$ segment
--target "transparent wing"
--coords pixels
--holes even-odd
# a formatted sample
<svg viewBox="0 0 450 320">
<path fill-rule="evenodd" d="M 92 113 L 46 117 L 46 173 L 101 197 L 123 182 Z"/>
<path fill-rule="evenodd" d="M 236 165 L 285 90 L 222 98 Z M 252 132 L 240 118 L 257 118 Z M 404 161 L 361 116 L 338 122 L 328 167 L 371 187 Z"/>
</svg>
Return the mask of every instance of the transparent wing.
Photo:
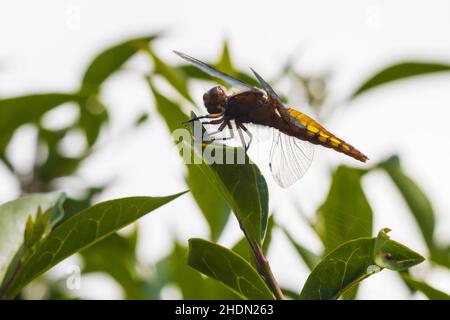
<svg viewBox="0 0 450 320">
<path fill-rule="evenodd" d="M 199 60 L 181 52 L 177 51 L 172 51 L 176 54 L 188 62 L 192 64 L 204 72 L 214 77 L 220 78 L 228 83 L 232 86 L 240 90 L 247 91 L 249 90 L 254 91 L 260 91 L 260 90 L 251 85 L 222 72 L 214 68 Z"/>
<path fill-rule="evenodd" d="M 284 105 L 281 99 L 276 93 L 273 89 L 257 72 L 251 68 L 250 67 L 251 70 L 254 74 L 261 86 L 267 94 L 268 95 L 275 100 L 285 109 L 287 109 Z"/>
<path fill-rule="evenodd" d="M 256 71 L 251 68 L 250 67 L 251 70 L 254 74 L 260 84 L 268 96 L 272 98 L 280 107 L 278 110 L 283 118 L 288 120 L 298 126 L 304 128 L 304 127 L 300 122 L 300 121 L 291 115 L 288 110 L 289 110 L 283 103 L 281 99 L 276 93 L 273 89 Z"/>
<path fill-rule="evenodd" d="M 274 179 L 281 187 L 285 188 L 293 184 L 303 176 L 309 168 L 313 159 L 314 151 L 314 145 L 310 143 L 287 135 L 278 131 L 274 133 L 274 137 L 270 154 L 270 168 Z"/>
</svg>

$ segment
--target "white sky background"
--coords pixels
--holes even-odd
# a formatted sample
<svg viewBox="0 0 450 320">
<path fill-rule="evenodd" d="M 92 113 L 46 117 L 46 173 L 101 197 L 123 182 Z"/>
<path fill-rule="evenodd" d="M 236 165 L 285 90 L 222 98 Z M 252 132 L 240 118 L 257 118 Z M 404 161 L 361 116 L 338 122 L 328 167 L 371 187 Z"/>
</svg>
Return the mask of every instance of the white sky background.
<svg viewBox="0 0 450 320">
<path fill-rule="evenodd" d="M 0 1 L 0 96 L 5 97 L 36 92 L 70 91 L 76 89 L 86 65 L 100 50 L 129 38 L 162 30 L 168 31 L 168 35 L 155 43 L 156 51 L 171 63 L 181 62 L 170 51 L 176 48 L 206 61 L 217 58 L 225 38 L 229 40 L 234 61 L 241 68 L 252 67 L 269 80 L 294 52 L 300 52 L 296 66 L 298 71 L 309 74 L 332 70 L 331 101 L 341 101 L 367 77 L 382 66 L 405 59 L 431 60 L 450 63 L 450 2 L 446 1 L 267 1 L 229 1 L 223 3 L 208 1 L 16 1 Z M 429 195 L 437 214 L 437 236 L 448 243 L 450 239 L 450 198 L 449 144 L 447 134 L 450 105 L 449 73 L 395 84 L 358 98 L 327 123 L 329 129 L 367 154 L 373 163 L 393 153 L 399 153 L 408 173 L 415 178 Z M 81 171 L 83 178 L 92 183 L 100 183 L 116 177 L 114 185 L 103 194 L 100 200 L 131 195 L 165 195 L 184 190 L 183 167 L 172 160 L 170 140 L 163 123 L 152 113 L 150 122 L 135 136 L 122 135 L 123 131 L 141 111 L 154 111 L 153 102 L 145 84 L 137 75 L 148 69 L 144 59 L 136 58 L 127 67 L 128 71 L 112 78 L 104 88 L 104 99 L 111 108 L 113 128 L 103 136 L 100 153 L 88 161 Z M 290 206 L 282 204 L 295 198 L 311 218 L 326 194 L 329 181 L 328 171 L 338 163 L 359 164 L 336 153 L 316 148 L 316 160 L 307 175 L 291 189 L 280 189 L 272 180 L 263 157 L 257 159 L 269 185 L 271 207 L 275 212 L 277 221 L 285 226 L 304 244 L 314 249 L 320 249 L 319 242 Z M 191 237 L 207 237 L 207 229 L 191 197 L 187 195 L 141 219 L 141 239 L 138 256 L 146 263 L 156 262 L 170 250 L 172 235 L 184 243 Z M 391 237 L 425 254 L 426 248 L 404 203 L 389 180 L 380 173 L 372 173 L 363 180 L 375 214 L 374 233 L 382 227 L 391 227 Z M 276 276 L 284 286 L 298 291 L 306 280 L 307 268 L 296 257 L 282 235 L 277 234 L 269 256 Z M 409 298 L 407 291 L 392 272 L 384 271 L 363 283 L 359 298 Z M 80 291 L 82 297 L 115 298 L 121 296 L 111 281 L 102 277 L 89 277 Z M 449 272 L 437 271 L 429 274 L 424 264 L 414 270 L 438 288 L 450 291 Z M 18 192 L 10 177 L 0 167 L 0 201 L 16 198 Z M 32 154 L 25 140 L 18 140 L 9 151 L 17 158 L 17 164 L 25 167 Z M 221 242 L 230 246 L 241 234 L 233 219 Z M 202 86 L 195 99 L 200 102 Z M 56 121 L 63 121 L 63 114 Z"/>
</svg>

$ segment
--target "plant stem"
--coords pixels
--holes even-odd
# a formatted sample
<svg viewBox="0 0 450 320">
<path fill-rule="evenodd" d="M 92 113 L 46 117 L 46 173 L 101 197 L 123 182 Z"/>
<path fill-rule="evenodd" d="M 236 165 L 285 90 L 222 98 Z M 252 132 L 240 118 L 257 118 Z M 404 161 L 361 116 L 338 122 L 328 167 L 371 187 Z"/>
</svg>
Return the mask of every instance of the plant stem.
<svg viewBox="0 0 450 320">
<path fill-rule="evenodd" d="M 260 272 L 263 276 L 271 288 L 275 296 L 279 300 L 285 300 L 281 289 L 272 272 L 268 261 L 263 252 L 262 248 L 259 244 L 249 240 L 251 247 L 255 257 L 258 268 Z"/>
<path fill-rule="evenodd" d="M 272 272 L 268 261 L 263 252 L 261 245 L 250 237 L 248 235 L 245 229 L 242 224 L 238 219 L 240 227 L 244 234 L 251 248 L 255 258 L 259 273 L 261 274 L 266 282 L 272 290 L 277 300 L 285 300 L 281 289 Z"/>
</svg>

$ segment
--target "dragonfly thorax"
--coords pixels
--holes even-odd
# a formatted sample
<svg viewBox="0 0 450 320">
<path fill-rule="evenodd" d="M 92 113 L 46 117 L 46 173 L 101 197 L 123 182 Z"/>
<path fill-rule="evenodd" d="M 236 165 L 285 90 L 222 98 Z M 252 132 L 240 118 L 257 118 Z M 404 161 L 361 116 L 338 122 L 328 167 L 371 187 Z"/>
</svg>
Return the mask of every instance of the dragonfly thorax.
<svg viewBox="0 0 450 320">
<path fill-rule="evenodd" d="M 204 104 L 208 112 L 212 114 L 224 112 L 223 111 L 226 106 L 227 100 L 227 95 L 225 91 L 222 87 L 218 86 L 216 86 L 206 92 L 203 96 L 203 98 Z"/>
</svg>

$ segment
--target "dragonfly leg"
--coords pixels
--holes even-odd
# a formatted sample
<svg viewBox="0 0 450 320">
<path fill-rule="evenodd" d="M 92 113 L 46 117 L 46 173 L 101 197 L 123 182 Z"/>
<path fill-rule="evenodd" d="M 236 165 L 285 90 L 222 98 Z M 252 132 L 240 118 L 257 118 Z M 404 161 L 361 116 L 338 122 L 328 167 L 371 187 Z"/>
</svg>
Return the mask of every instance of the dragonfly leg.
<svg viewBox="0 0 450 320">
<path fill-rule="evenodd" d="M 225 123 L 228 128 L 230 132 L 230 136 L 221 138 L 213 138 L 207 142 L 210 143 L 218 140 L 220 141 L 224 141 L 234 139 L 234 132 L 230 122 L 227 122 Z M 208 136 L 219 133 L 221 131 L 217 131 L 210 134 Z"/>
<path fill-rule="evenodd" d="M 206 122 L 202 122 L 202 125 L 206 125 L 211 124 L 215 125 L 220 124 L 223 122 L 223 119 L 217 119 L 219 120 L 214 120 Z"/>
<path fill-rule="evenodd" d="M 222 124 L 220 126 L 217 131 L 205 134 L 203 139 L 205 143 L 210 143 L 216 140 L 218 140 L 214 138 L 210 139 L 209 138 L 223 131 L 226 126 L 227 126 L 227 122 L 225 122 L 222 120 L 220 120 Z M 210 140 L 207 140 L 208 139 Z"/>
<path fill-rule="evenodd" d="M 241 139 L 244 143 L 245 150 L 246 152 L 249 148 L 251 144 L 253 137 L 253 135 L 242 123 L 238 122 L 240 123 L 236 123 L 239 131 L 241 134 Z M 248 143 L 246 144 L 242 134 L 240 130 L 241 129 L 245 130 L 244 131 L 248 136 L 250 138 Z"/>
<path fill-rule="evenodd" d="M 234 139 L 234 131 L 230 122 L 228 120 L 227 122 L 227 126 L 230 132 L 230 136 L 229 139 Z"/>
<path fill-rule="evenodd" d="M 246 152 L 247 150 L 247 146 L 243 135 L 242 130 L 239 124 L 236 121 L 236 126 L 240 139 L 242 146 L 243 147 Z"/>
<path fill-rule="evenodd" d="M 218 118 L 224 115 L 222 114 L 224 113 L 218 113 L 214 114 L 210 114 L 203 116 L 196 117 L 182 123 L 184 126 L 184 124 L 192 122 L 198 120 L 207 118 L 209 119 L 213 119 Z"/>
</svg>

